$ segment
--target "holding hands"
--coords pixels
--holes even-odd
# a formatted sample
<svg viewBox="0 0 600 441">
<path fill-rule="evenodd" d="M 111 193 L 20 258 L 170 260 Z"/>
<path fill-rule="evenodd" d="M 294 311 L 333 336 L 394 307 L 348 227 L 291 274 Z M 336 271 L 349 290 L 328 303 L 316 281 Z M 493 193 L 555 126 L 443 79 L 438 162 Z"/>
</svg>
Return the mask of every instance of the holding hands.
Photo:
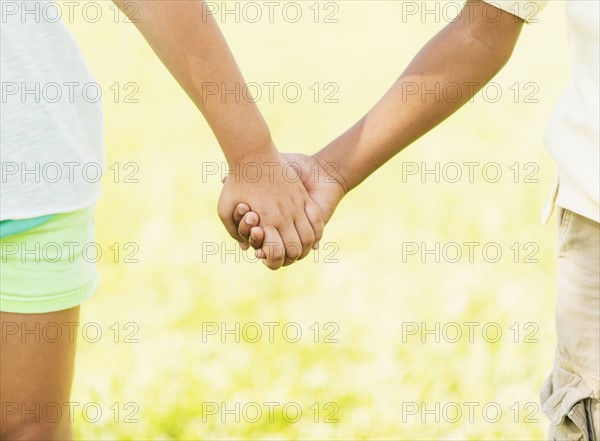
<svg viewBox="0 0 600 441">
<path fill-rule="evenodd" d="M 333 163 L 324 163 L 315 156 L 299 154 L 282 154 L 276 164 L 268 164 L 270 173 L 265 177 L 266 165 L 260 179 L 252 177 L 252 182 L 236 182 L 237 175 L 233 173 L 227 177 L 219 202 L 219 215 L 231 236 L 238 241 L 244 250 L 251 246 L 256 249 L 256 257 L 262 259 L 266 266 L 273 270 L 290 264 L 305 257 L 311 249 L 316 249 L 322 236 L 323 226 L 331 217 L 336 207 L 346 192 L 347 187 L 339 175 Z"/>
<path fill-rule="evenodd" d="M 421 50 L 382 98 L 355 124 L 316 155 L 308 156 L 299 154 L 281 155 L 273 145 L 269 129 L 253 99 L 233 99 L 227 91 L 236 90 L 247 84 L 212 14 L 207 13 L 205 1 L 141 0 L 113 0 L 136 26 L 203 115 L 213 132 L 232 170 L 238 170 L 226 180 L 219 202 L 218 213 L 230 235 L 246 248 L 250 245 L 257 249 L 257 255 L 272 270 L 304 258 L 321 239 L 324 226 L 342 197 L 395 155 L 443 121 L 466 103 L 501 70 L 510 57 L 524 22 L 499 8 L 493 22 L 488 17 L 489 4 L 480 0 L 468 0 L 458 18 L 447 25 Z M 437 89 L 441 85 L 455 84 L 459 87 L 456 99 L 440 99 L 423 92 Z M 251 180 L 239 173 L 250 165 L 258 171 Z M 421 93 L 405 93 L 420 84 Z"/>
</svg>

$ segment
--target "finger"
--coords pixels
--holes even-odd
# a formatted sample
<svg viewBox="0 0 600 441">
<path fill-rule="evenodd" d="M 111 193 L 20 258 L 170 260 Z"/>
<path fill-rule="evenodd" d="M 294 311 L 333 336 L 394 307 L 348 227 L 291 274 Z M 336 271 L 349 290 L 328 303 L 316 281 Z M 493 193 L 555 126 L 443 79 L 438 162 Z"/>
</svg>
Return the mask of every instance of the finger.
<svg viewBox="0 0 600 441">
<path fill-rule="evenodd" d="M 250 207 L 244 203 L 239 203 L 234 212 L 233 217 L 234 223 L 238 225 L 238 233 L 244 240 L 247 237 L 240 233 L 240 229 L 239 226 L 248 212 L 250 211 Z M 241 251 L 247 251 L 250 247 L 247 241 L 240 241 L 239 244 Z"/>
<path fill-rule="evenodd" d="M 237 225 L 234 222 L 232 214 L 231 209 L 224 206 L 219 205 L 218 210 L 218 215 L 223 224 L 230 236 L 238 242 L 243 242 L 244 240 L 238 233 Z"/>
<path fill-rule="evenodd" d="M 315 241 L 315 236 L 311 224 L 306 216 L 300 216 L 300 218 L 295 220 L 294 225 L 299 237 L 301 245 L 301 253 L 297 260 L 300 260 L 307 256 L 311 250 Z"/>
<path fill-rule="evenodd" d="M 265 254 L 265 258 L 263 262 L 269 269 L 274 270 L 279 269 L 283 264 L 285 260 L 285 249 L 283 240 L 279 232 L 275 227 L 269 226 L 263 228 L 265 237 L 264 243 L 262 248 Z"/>
<path fill-rule="evenodd" d="M 240 225 L 239 224 L 244 216 L 250 211 L 250 207 L 248 205 L 244 203 L 239 203 L 241 204 L 238 204 L 233 214 L 233 218 L 236 225 Z"/>
<path fill-rule="evenodd" d="M 251 247 L 257 250 L 258 250 L 263 246 L 264 236 L 264 230 L 260 227 L 253 227 L 250 231 L 250 239 L 249 241 Z"/>
<path fill-rule="evenodd" d="M 321 212 L 317 205 L 310 198 L 305 204 L 305 213 L 312 227 L 314 234 L 314 242 L 313 249 L 317 249 L 320 242 L 322 238 L 324 229 L 324 222 L 322 217 Z"/>
<path fill-rule="evenodd" d="M 297 261 L 302 253 L 302 247 L 300 238 L 293 223 L 287 223 L 285 226 L 278 228 L 278 230 L 283 241 L 284 246 L 285 250 L 285 255 L 284 266 L 287 266 Z"/>
<path fill-rule="evenodd" d="M 250 234 L 252 228 L 258 226 L 260 219 L 257 213 L 250 211 L 244 215 L 241 221 L 238 225 L 238 234 L 243 238 L 245 242 L 249 242 Z"/>
</svg>

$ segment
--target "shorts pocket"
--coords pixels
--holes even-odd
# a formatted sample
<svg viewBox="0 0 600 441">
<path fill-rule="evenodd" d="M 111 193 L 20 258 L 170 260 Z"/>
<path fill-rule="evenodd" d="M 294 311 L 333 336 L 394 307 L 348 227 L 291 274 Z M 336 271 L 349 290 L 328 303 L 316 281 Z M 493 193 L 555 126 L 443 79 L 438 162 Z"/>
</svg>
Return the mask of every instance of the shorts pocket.
<svg viewBox="0 0 600 441">
<path fill-rule="evenodd" d="M 563 243 L 568 231 L 569 231 L 571 223 L 572 213 L 570 210 L 564 209 L 561 208 L 559 212 L 559 222 L 558 237 L 557 235 L 559 249 L 563 247 Z"/>
<path fill-rule="evenodd" d="M 542 409 L 551 421 L 549 439 L 553 441 L 599 441 L 594 428 L 594 418 L 599 418 L 594 413 L 597 408 L 597 400 L 592 398 L 593 392 L 585 387 L 583 380 L 576 374 L 560 366 L 555 366 L 553 373 L 546 381 L 541 392 Z"/>
<path fill-rule="evenodd" d="M 563 423 L 554 428 L 553 440 L 560 441 L 565 440 L 572 441 L 596 441 L 593 425 L 593 416 L 591 412 L 593 398 L 586 398 L 576 403 L 566 415 Z"/>
</svg>

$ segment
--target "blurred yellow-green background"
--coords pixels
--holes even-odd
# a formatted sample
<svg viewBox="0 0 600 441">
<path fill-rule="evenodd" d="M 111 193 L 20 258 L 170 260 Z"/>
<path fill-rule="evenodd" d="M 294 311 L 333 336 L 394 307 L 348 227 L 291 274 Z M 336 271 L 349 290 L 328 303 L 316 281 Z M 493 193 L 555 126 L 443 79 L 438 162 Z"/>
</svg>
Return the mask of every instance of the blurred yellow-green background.
<svg viewBox="0 0 600 441">
<path fill-rule="evenodd" d="M 328 225 L 320 253 L 290 267 L 273 273 L 236 250 L 216 214 L 221 176 L 203 173 L 209 163 L 222 170 L 225 161 L 205 121 L 133 27 L 104 0 L 102 18 L 93 24 L 77 15 L 69 24 L 103 90 L 106 127 L 107 171 L 96 212 L 97 238 L 105 252 L 98 265 L 102 281 L 97 295 L 82 307 L 82 323 L 94 323 L 104 332 L 101 339 L 80 338 L 73 402 L 99 404 L 102 416 L 75 414 L 75 434 L 82 439 L 544 439 L 547 425 L 539 405 L 538 391 L 552 364 L 554 341 L 553 327 L 555 222 L 542 226 L 539 219 L 552 183 L 554 166 L 541 141 L 551 109 L 568 77 L 563 1 L 552 1 L 537 23 L 525 27 L 512 61 L 495 80 L 503 96 L 496 102 L 493 89 L 409 148 L 346 197 Z M 312 153 L 353 124 L 388 88 L 425 42 L 451 18 L 450 2 L 364 1 L 275 3 L 272 24 L 265 2 L 254 2 L 264 16 L 255 23 L 247 2 L 214 2 L 222 29 L 247 79 L 264 87 L 258 102 L 280 150 Z M 443 167 L 450 163 L 477 162 L 473 182 L 404 174 L 407 166 Z M 455 264 L 422 252 L 437 245 L 453 256 L 449 244 L 478 243 L 471 263 L 465 254 Z M 297 82 L 303 94 L 297 103 L 283 98 L 282 85 Z M 503 174 L 497 183 L 482 176 L 482 165 L 495 162 Z M 480 250 L 489 243 L 503 251 L 498 262 L 487 262 Z M 271 101 L 265 83 L 280 82 Z M 256 322 L 264 335 L 253 343 L 255 327 Z M 407 15 L 407 4 L 417 7 L 417 15 Z M 284 337 L 292 335 L 300 328 L 299 342 Z M 272 420 L 266 403 L 276 403 Z M 419 253 L 403 253 L 416 243 Z M 302 16 L 295 24 L 290 21 L 300 9 Z M 241 331 L 236 335 L 225 332 L 238 326 Z M 274 321 L 272 340 L 266 331 Z M 240 12 L 221 15 L 223 8 Z M 240 406 L 237 416 L 226 412 Z M 336 103 L 324 100 L 331 92 Z M 255 418 L 257 406 L 263 418 Z"/>
</svg>

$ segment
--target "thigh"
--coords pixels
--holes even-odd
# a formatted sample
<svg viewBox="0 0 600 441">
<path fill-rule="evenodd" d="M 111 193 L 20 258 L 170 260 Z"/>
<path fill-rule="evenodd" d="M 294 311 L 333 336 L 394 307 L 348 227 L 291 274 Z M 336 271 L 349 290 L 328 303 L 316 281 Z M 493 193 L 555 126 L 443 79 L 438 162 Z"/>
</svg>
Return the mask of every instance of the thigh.
<svg viewBox="0 0 600 441">
<path fill-rule="evenodd" d="M 562 235 L 559 240 L 556 315 L 557 352 L 565 360 L 579 367 L 586 385 L 597 393 L 600 367 L 600 228 L 598 223 L 565 209 Z"/>
<path fill-rule="evenodd" d="M 70 327 L 69 323 L 77 322 L 79 318 L 79 306 L 56 312 L 36 314 L 0 313 L 0 371 L 1 425 L 0 434 L 2 439 L 71 439 L 70 419 L 68 409 L 65 405 L 69 400 L 74 368 L 74 360 L 76 344 L 76 336 L 64 331 Z M 54 332 L 60 328 L 62 332 Z"/>
<path fill-rule="evenodd" d="M 551 421 L 550 439 L 592 441 L 600 439 L 600 418 L 598 402 L 600 395 L 600 224 L 564 209 L 558 239 L 558 267 L 556 317 L 556 329 L 557 343 L 554 368 L 542 391 L 542 402 L 544 411 Z"/>
</svg>

